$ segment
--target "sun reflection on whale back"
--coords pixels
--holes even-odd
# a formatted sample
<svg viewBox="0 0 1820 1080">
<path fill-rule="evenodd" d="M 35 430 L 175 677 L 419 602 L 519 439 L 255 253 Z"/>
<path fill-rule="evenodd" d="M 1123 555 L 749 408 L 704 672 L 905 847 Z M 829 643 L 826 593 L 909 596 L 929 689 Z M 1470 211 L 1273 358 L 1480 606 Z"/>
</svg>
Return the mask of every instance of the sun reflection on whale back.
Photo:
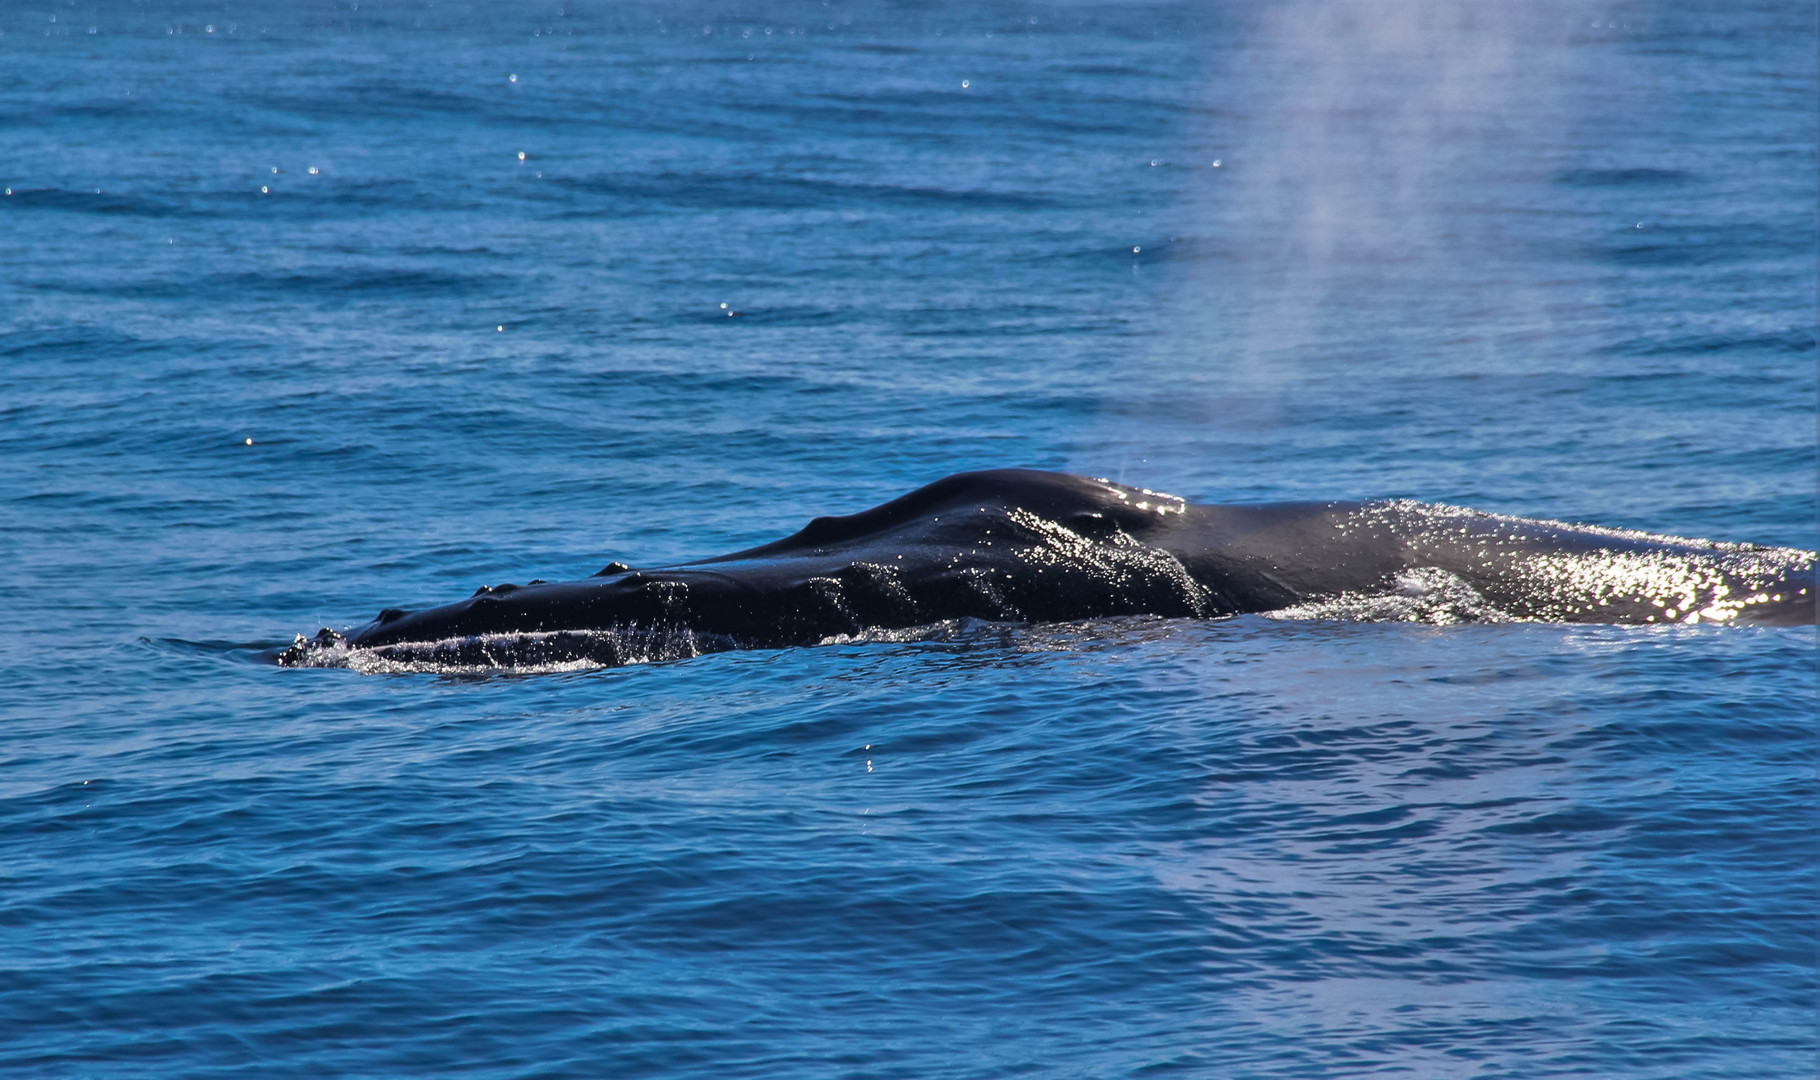
<svg viewBox="0 0 1820 1080">
<path fill-rule="evenodd" d="M 1207 506 L 1158 492 L 1063 474 L 999 469 L 950 477 L 860 514 L 817 518 L 785 540 L 701 562 L 641 570 L 617 561 L 585 581 L 484 586 L 465 600 L 419 612 L 389 607 L 351 636 L 327 629 L 278 656 L 284 666 L 343 666 L 366 672 L 557 671 L 682 659 L 727 650 L 941 636 L 957 624 L 1058 624 L 1145 617 L 1199 619 L 1255 614 L 1290 620 L 1675 624 L 1813 623 L 1814 553 L 1513 517 L 1414 501 Z"/>
</svg>

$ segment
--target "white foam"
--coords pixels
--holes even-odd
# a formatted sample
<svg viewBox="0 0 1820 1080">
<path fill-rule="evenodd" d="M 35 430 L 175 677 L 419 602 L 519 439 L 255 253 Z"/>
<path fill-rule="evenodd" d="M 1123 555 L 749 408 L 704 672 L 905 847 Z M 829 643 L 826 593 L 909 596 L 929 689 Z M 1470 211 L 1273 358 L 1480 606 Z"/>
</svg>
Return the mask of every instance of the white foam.
<svg viewBox="0 0 1820 1080">
<path fill-rule="evenodd" d="M 1496 607 L 1461 577 L 1439 568 L 1419 568 L 1399 574 L 1390 587 L 1378 592 L 1349 592 L 1264 613 L 1264 617 L 1276 619 L 1375 622 L 1418 622 L 1440 625 L 1518 621 L 1514 617 Z"/>
<path fill-rule="evenodd" d="M 480 635 L 422 642 L 404 642 L 369 648 L 352 647 L 344 639 L 325 644 L 300 639 L 290 666 L 347 668 L 365 674 L 413 674 L 472 675 L 494 673 L 545 674 L 580 671 L 682 659 L 736 648 L 738 643 L 719 635 L 700 634 L 685 629 L 622 626 L 603 629 Z"/>
</svg>

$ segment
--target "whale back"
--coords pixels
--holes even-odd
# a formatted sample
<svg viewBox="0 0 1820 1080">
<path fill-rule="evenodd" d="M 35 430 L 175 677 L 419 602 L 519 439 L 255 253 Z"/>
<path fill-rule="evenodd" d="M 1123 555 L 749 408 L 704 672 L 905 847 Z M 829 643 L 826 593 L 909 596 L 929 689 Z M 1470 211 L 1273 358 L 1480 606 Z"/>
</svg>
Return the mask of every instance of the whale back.
<svg viewBox="0 0 1820 1080">
<path fill-rule="evenodd" d="M 1141 527 L 1144 513 L 1134 508 L 1133 493 L 1186 506 L 1182 500 L 1075 475 L 1024 469 L 998 469 L 952 474 L 880 505 L 848 515 L 816 517 L 797 532 L 772 543 L 705 560 L 703 564 L 754 559 L 784 558 L 821 550 L 872 544 L 908 533 L 933 535 L 945 515 L 949 523 L 944 535 L 964 535 L 970 515 L 1001 514 L 1015 510 L 1080 527 L 1089 532 L 1108 533 L 1116 526 Z"/>
<path fill-rule="evenodd" d="M 596 657 L 684 655 L 724 648 L 791 646 L 964 619 L 1047 623 L 1132 615 L 1205 617 L 1257 612 L 1304 618 L 1422 618 L 1430 621 L 1691 622 L 1813 623 L 1815 612 L 1814 552 L 1696 540 L 1513 517 L 1408 501 L 1209 506 L 1100 479 L 1015 469 L 956 474 L 857 514 L 818 518 L 776 542 L 696 562 L 636 570 L 617 562 L 584 581 L 486 587 L 465 600 L 416 612 L 391 607 L 345 642 L 355 650 L 431 648 L 489 657 L 511 654 L 529 640 L 546 651 L 556 639 Z M 313 662 L 310 642 L 299 642 L 284 662 Z"/>
</svg>

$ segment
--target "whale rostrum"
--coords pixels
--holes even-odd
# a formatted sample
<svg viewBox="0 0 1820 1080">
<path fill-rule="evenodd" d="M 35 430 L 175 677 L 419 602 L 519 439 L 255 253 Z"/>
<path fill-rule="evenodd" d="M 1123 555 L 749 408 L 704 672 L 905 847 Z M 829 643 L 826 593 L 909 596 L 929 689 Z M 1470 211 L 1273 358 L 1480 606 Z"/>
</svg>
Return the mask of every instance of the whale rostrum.
<svg viewBox="0 0 1820 1080">
<path fill-rule="evenodd" d="M 1814 551 L 1689 539 L 1513 517 L 1409 501 L 1206 505 L 1101 479 L 1009 468 L 953 475 L 867 511 L 812 520 L 801 531 L 773 543 L 697 562 L 641 569 L 614 561 L 586 580 L 483 587 L 466 600 L 422 610 L 385 609 L 373 622 L 345 636 L 330 631 L 299 641 L 277 658 L 287 666 L 340 663 L 355 654 L 402 662 L 435 659 L 482 666 L 512 666 L 527 657 L 613 663 L 727 649 L 797 646 L 966 619 L 1019 623 L 1058 622 L 1138 615 L 1205 618 L 1264 612 L 1303 618 L 1414 617 L 1558 622 L 1814 624 L 1816 611 Z"/>
</svg>

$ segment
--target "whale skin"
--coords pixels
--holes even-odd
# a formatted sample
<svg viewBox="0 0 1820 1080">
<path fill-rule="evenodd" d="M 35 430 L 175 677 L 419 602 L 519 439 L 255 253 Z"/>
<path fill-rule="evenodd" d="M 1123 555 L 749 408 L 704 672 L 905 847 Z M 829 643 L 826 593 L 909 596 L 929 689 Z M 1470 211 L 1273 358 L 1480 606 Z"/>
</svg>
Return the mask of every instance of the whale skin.
<svg viewBox="0 0 1820 1080">
<path fill-rule="evenodd" d="M 1816 621 L 1815 553 L 1799 549 L 1690 539 L 1514 517 L 1409 501 L 1205 505 L 1100 479 L 1021 468 L 959 473 L 857 514 L 816 518 L 793 535 L 758 547 L 688 563 L 639 569 L 616 561 L 586 580 L 484 587 L 465 600 L 418 610 L 389 608 L 357 631 L 300 637 L 276 659 L 286 666 L 335 665 L 352 658 L 489 667 L 564 660 L 611 664 L 732 649 L 799 646 L 961 620 L 1040 624 L 1138 615 L 1202 619 L 1262 612 L 1305 618 L 1448 615 L 1442 620 L 1807 625 Z M 1446 605 L 1382 606 L 1376 599 L 1449 594 Z"/>
</svg>

